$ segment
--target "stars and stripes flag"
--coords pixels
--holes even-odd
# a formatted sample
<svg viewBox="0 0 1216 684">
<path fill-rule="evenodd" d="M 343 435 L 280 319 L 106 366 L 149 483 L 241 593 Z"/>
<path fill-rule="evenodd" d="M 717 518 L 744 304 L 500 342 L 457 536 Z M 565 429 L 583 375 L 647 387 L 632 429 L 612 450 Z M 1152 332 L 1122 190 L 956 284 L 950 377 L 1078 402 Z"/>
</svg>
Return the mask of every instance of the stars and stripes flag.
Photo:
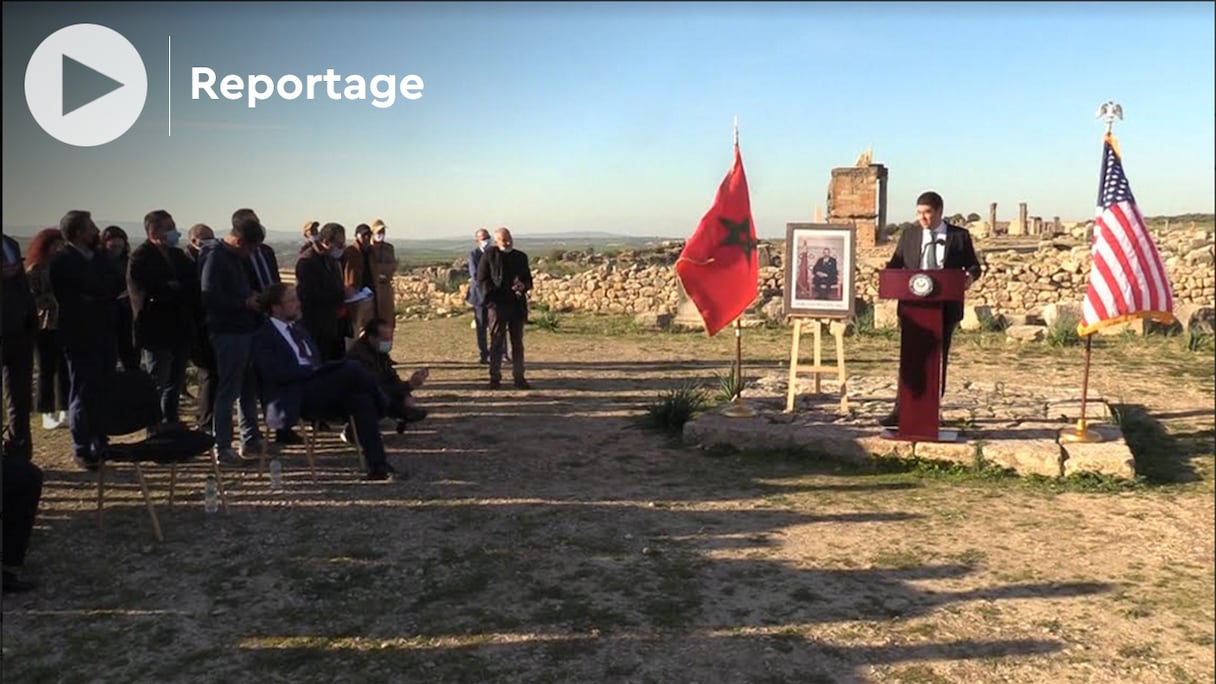
<svg viewBox="0 0 1216 684">
<path fill-rule="evenodd" d="M 1097 213 L 1091 252 L 1092 264 L 1078 332 L 1082 336 L 1089 335 L 1104 327 L 1137 318 L 1146 318 L 1169 324 L 1174 323 L 1172 289 L 1163 263 L 1126 179 L 1116 139 L 1108 133 L 1105 139 L 1100 179 Z"/>
</svg>

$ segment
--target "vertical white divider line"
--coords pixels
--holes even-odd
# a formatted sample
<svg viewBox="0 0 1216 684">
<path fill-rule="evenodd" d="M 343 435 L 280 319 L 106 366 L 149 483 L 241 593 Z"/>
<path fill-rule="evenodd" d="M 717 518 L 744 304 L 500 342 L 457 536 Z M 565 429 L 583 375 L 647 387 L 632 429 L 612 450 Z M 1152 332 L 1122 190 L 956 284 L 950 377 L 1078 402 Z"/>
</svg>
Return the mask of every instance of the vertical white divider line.
<svg viewBox="0 0 1216 684">
<path fill-rule="evenodd" d="M 169 34 L 169 73 L 168 77 L 169 95 L 169 138 L 173 138 L 173 34 Z"/>
</svg>

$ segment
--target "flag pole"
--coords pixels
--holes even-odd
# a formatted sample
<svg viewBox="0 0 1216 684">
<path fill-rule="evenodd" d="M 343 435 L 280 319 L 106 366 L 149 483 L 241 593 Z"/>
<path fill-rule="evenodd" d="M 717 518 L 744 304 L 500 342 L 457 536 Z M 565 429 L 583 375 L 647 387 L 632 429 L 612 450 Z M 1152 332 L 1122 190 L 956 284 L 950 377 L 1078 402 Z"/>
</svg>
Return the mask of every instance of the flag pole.
<svg viewBox="0 0 1216 684">
<path fill-rule="evenodd" d="M 1104 441 L 1104 437 L 1096 431 L 1089 429 L 1087 415 L 1088 388 L 1091 365 L 1092 339 L 1094 332 L 1090 333 L 1084 336 L 1085 349 L 1084 354 L 1084 365 L 1080 414 L 1075 431 L 1071 433 L 1064 433 L 1060 435 L 1061 441 L 1072 443 L 1095 443 Z M 1105 130 L 1104 139 L 1111 137 L 1114 121 L 1122 118 L 1122 107 L 1112 101 L 1108 101 L 1099 108 L 1097 117 L 1105 120 Z"/>
<path fill-rule="evenodd" d="M 724 410 L 723 414 L 729 417 L 752 417 L 756 415 L 755 411 L 744 404 L 742 397 L 742 336 L 741 315 L 734 320 L 736 351 L 734 367 L 735 383 L 734 381 L 735 395 L 730 406 Z M 739 142 L 738 116 L 735 114 L 733 122 L 733 144 L 736 150 Z"/>
</svg>

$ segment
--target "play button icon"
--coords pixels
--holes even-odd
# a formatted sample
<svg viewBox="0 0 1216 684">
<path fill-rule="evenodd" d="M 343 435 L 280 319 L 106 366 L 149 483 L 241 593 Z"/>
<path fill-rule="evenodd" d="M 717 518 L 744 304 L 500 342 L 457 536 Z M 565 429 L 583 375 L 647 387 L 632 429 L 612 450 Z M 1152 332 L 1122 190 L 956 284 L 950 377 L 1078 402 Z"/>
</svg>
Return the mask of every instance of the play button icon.
<svg viewBox="0 0 1216 684">
<path fill-rule="evenodd" d="M 51 136 L 66 144 L 83 147 L 93 147 L 113 141 L 128 131 L 142 113 L 147 93 L 147 77 L 143 62 L 135 47 L 120 34 L 110 28 L 94 24 L 77 24 L 60 29 L 46 38 L 33 53 L 27 66 L 25 84 L 27 104 L 35 120 Z"/>
<path fill-rule="evenodd" d="M 107 76 L 64 54 L 62 58 L 62 115 L 64 116 L 123 86 L 121 82 Z"/>
</svg>

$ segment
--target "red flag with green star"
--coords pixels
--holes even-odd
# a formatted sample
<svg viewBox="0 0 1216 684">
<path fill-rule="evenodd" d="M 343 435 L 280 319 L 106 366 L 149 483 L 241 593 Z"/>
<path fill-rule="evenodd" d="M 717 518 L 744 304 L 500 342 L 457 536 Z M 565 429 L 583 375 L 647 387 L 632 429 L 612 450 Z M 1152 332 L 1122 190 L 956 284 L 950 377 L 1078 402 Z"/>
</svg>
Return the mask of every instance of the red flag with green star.
<svg viewBox="0 0 1216 684">
<path fill-rule="evenodd" d="M 714 203 L 701 220 L 695 232 L 687 242 L 675 266 L 683 287 L 703 318 L 708 334 L 712 336 L 735 320 L 756 298 L 759 273 L 756 236 L 751 213 L 748 189 L 738 143 L 734 146 L 734 164 L 719 187 Z"/>
</svg>

